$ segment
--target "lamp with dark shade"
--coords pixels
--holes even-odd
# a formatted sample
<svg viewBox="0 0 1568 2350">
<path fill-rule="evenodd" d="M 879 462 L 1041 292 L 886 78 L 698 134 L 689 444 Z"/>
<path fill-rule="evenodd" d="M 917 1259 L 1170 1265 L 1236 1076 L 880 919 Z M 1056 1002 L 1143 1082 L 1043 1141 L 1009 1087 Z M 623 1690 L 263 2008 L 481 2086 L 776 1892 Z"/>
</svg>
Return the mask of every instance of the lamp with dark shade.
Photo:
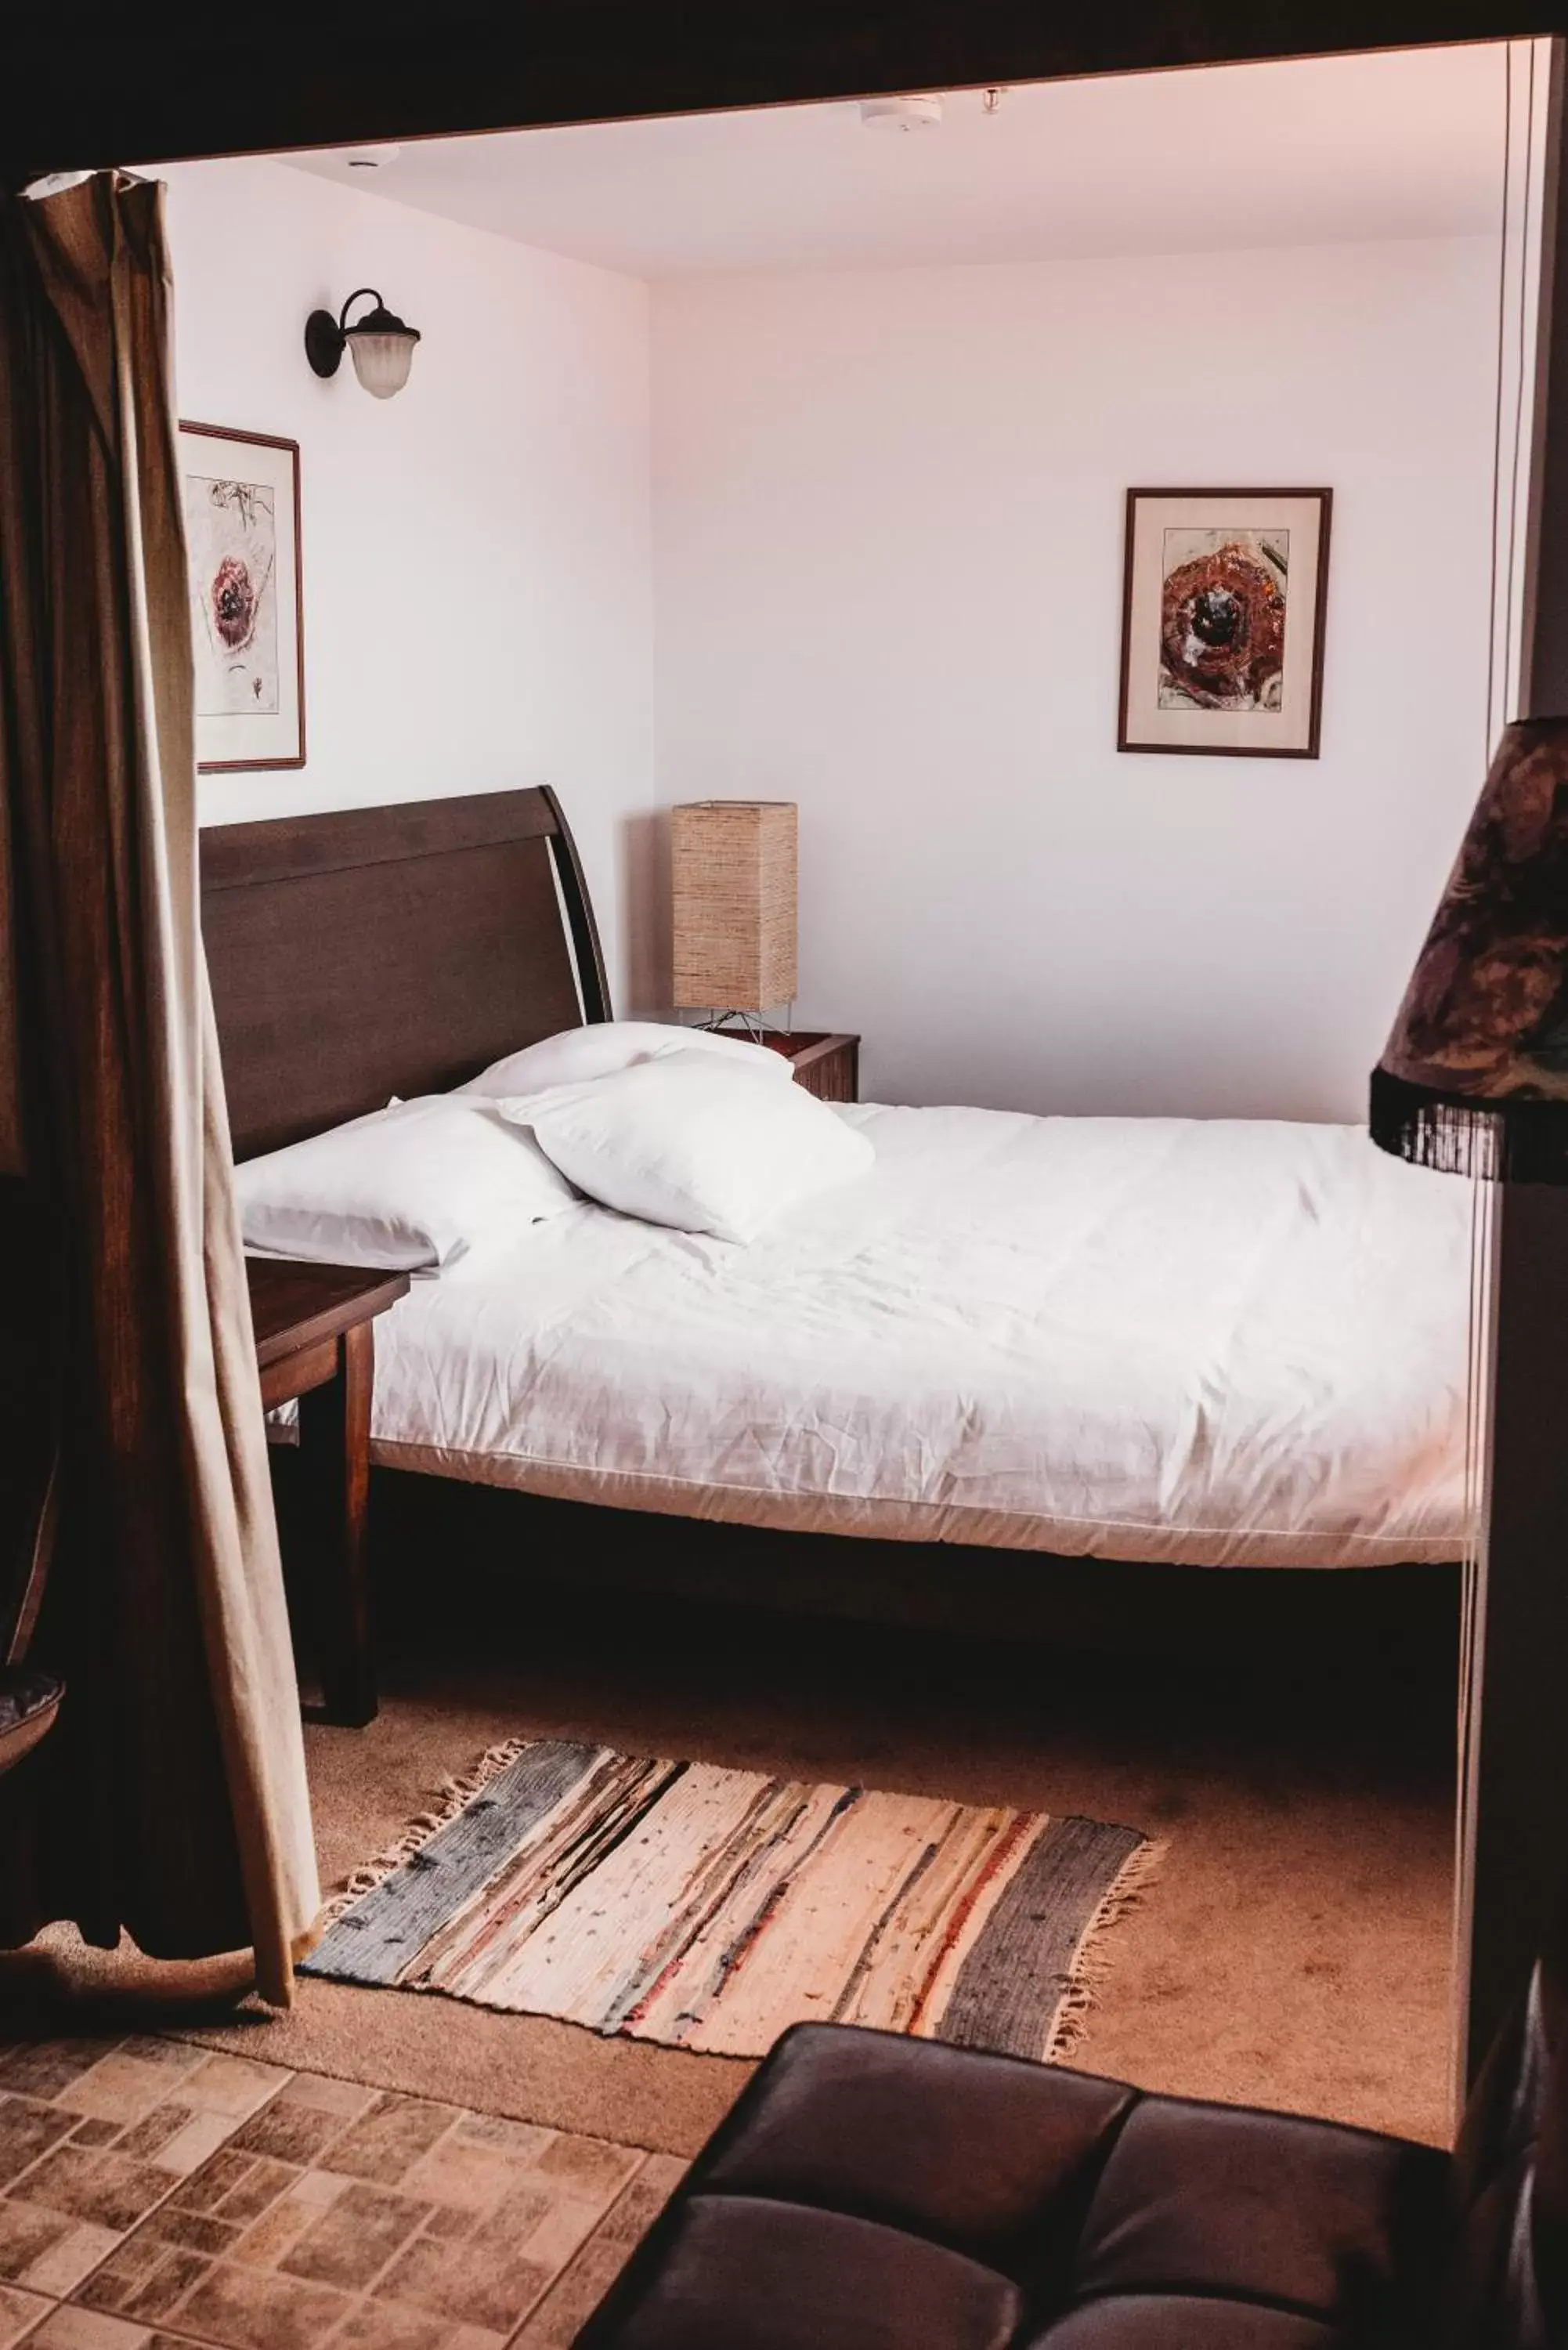
<svg viewBox="0 0 1568 2350">
<path fill-rule="evenodd" d="M 1568 1184 L 1568 719 L 1544 718 L 1516 723 L 1506 730 L 1371 1086 L 1371 1131 L 1380 1148 L 1420 1165 L 1507 1183 Z"/>
</svg>

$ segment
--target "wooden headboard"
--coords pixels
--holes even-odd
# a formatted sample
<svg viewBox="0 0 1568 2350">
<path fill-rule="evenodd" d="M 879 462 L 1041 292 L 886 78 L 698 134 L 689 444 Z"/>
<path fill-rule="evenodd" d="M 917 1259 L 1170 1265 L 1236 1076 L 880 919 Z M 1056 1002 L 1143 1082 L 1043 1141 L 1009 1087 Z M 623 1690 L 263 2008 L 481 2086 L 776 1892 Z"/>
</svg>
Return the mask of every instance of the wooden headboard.
<svg viewBox="0 0 1568 2350">
<path fill-rule="evenodd" d="M 300 1139 L 401 1097 L 445 1090 L 505 1053 L 565 1028 L 611 1016 L 597 929 L 572 837 L 553 791 L 541 787 L 207 828 L 201 835 L 202 920 L 235 1154 L 241 1159 Z"/>
</svg>

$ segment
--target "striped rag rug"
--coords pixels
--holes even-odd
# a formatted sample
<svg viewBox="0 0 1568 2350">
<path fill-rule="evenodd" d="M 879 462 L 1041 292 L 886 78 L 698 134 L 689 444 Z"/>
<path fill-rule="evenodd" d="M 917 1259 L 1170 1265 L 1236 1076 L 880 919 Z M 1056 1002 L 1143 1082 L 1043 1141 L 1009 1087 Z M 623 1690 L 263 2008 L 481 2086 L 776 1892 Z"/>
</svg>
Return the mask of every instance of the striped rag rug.
<svg viewBox="0 0 1568 2350">
<path fill-rule="evenodd" d="M 543 1741 L 498 1750 L 452 1797 L 446 1817 L 424 1823 L 360 1878 L 304 1971 L 338 1981 L 440 1992 L 490 2008 L 543 2015 L 694 2051 L 760 2056 L 792 2022 L 833 2019 L 1042 2059 L 1064 2052 L 1087 2002 L 1097 1939 L 1148 1873 L 1152 1847 L 1138 1832 L 1086 1819 L 774 1778 L 695 1762 L 630 1757 L 594 1745 Z"/>
</svg>

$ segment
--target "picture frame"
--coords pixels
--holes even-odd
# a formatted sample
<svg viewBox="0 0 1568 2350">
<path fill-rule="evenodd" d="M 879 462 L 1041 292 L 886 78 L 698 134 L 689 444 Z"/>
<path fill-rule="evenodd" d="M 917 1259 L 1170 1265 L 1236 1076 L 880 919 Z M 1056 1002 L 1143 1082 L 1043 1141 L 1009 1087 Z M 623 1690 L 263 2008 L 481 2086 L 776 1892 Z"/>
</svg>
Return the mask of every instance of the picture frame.
<svg viewBox="0 0 1568 2350">
<path fill-rule="evenodd" d="M 1314 758 L 1319 757 L 1333 492 L 1328 489 L 1134 489 L 1127 493 L 1123 621 L 1117 750 L 1182 755 Z"/>
<path fill-rule="evenodd" d="M 182 421 L 179 426 L 181 488 L 189 560 L 197 769 L 201 773 L 300 768 L 306 757 L 299 447 L 294 440 L 231 427 Z"/>
</svg>

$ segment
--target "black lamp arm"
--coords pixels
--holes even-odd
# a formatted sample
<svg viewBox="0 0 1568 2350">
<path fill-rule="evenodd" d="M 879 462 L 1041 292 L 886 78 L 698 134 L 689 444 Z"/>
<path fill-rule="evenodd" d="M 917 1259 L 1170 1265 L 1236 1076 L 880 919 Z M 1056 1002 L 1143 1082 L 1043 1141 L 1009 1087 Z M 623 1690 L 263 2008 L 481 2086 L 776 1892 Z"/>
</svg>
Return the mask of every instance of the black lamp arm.
<svg viewBox="0 0 1568 2350">
<path fill-rule="evenodd" d="M 365 296 L 369 296 L 377 309 L 385 309 L 384 300 L 379 290 L 369 286 L 354 290 L 345 301 L 339 313 L 337 327 L 340 335 L 347 332 L 348 311 L 354 303 Z"/>
</svg>

